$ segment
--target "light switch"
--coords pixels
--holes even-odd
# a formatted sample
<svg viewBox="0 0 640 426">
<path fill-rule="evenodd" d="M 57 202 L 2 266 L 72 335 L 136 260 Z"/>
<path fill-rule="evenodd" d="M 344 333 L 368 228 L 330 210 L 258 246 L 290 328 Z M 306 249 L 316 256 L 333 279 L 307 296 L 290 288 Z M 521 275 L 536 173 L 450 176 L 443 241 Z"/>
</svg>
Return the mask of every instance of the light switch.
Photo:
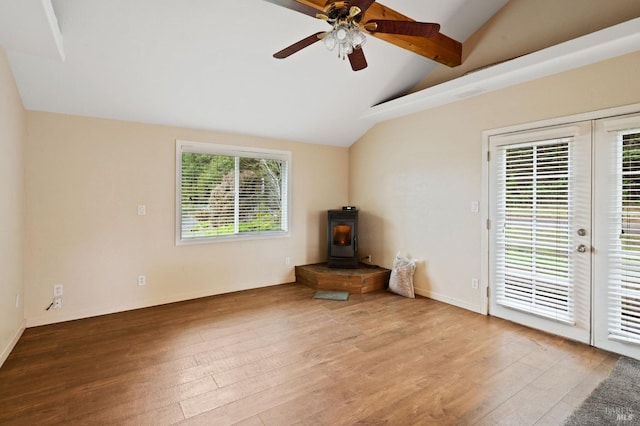
<svg viewBox="0 0 640 426">
<path fill-rule="evenodd" d="M 143 204 L 139 204 L 137 207 L 137 212 L 139 216 L 143 216 L 146 215 L 146 206 Z"/>
<path fill-rule="evenodd" d="M 479 211 L 479 202 L 477 201 L 472 201 L 471 203 L 471 207 L 470 209 L 472 213 L 478 213 Z"/>
</svg>

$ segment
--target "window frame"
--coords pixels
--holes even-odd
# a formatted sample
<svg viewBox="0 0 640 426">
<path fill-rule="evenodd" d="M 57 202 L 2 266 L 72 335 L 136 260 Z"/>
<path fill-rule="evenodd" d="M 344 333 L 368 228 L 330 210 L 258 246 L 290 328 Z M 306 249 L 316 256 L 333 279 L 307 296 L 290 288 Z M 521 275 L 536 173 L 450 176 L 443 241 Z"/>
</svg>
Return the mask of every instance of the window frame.
<svg viewBox="0 0 640 426">
<path fill-rule="evenodd" d="M 176 143 L 175 174 L 176 178 L 175 205 L 175 245 L 188 245 L 235 241 L 241 241 L 263 239 L 288 238 L 290 234 L 291 202 L 291 178 L 292 156 L 290 151 L 259 148 L 244 146 L 238 146 L 182 140 L 177 139 Z M 238 157 L 268 159 L 285 161 L 286 169 L 282 195 L 282 205 L 284 206 L 281 218 L 283 230 L 273 231 L 260 231 L 192 238 L 182 238 L 182 156 L 183 152 Z"/>
</svg>

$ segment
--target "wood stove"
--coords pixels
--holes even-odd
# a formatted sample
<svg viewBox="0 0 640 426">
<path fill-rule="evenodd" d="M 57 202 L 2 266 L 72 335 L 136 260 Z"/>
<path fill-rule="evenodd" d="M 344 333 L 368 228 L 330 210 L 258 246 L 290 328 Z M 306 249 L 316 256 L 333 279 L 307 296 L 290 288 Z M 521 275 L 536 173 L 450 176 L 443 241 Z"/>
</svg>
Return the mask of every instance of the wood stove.
<svg viewBox="0 0 640 426">
<path fill-rule="evenodd" d="M 344 209 L 342 210 L 328 210 L 328 231 L 327 235 L 328 245 L 328 260 L 327 265 L 331 268 L 358 268 L 358 211 L 355 209 Z"/>
</svg>

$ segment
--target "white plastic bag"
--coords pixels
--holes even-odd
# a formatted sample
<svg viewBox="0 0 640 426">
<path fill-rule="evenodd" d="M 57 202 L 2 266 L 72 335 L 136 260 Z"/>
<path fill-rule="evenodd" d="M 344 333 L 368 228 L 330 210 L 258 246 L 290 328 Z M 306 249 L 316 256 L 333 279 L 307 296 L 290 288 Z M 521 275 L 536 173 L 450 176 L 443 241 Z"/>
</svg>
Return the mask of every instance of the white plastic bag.
<svg viewBox="0 0 640 426">
<path fill-rule="evenodd" d="M 409 298 L 415 298 L 413 278 L 416 260 L 405 257 L 401 257 L 399 252 L 395 257 L 393 268 L 391 272 L 389 283 L 389 290 L 394 293 Z"/>
</svg>

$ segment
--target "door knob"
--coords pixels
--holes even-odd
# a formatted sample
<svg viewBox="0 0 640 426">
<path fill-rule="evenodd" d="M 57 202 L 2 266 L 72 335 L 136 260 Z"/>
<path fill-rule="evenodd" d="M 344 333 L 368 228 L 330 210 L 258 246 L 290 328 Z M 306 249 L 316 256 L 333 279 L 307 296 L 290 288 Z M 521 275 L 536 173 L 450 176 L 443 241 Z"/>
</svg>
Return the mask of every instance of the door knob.
<svg viewBox="0 0 640 426">
<path fill-rule="evenodd" d="M 583 244 L 582 244 L 577 247 L 577 252 L 581 253 L 585 253 L 587 251 L 587 247 Z"/>
<path fill-rule="evenodd" d="M 580 236 L 585 236 L 586 234 L 586 230 L 584 229 L 578 229 L 577 234 Z"/>
</svg>

